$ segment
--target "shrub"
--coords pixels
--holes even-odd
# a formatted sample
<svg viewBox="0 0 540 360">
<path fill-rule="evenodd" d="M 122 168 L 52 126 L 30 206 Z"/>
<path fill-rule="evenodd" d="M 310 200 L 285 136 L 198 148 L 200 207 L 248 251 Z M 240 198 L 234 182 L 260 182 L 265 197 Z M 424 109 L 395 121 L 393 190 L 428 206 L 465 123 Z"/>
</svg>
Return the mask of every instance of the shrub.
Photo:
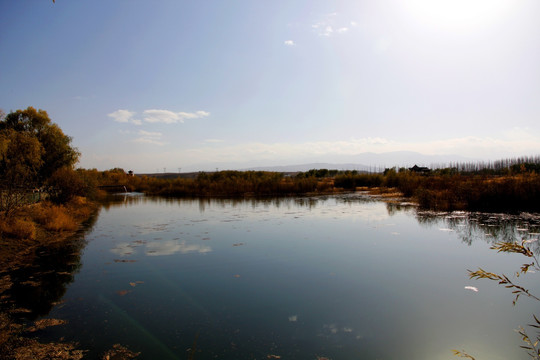
<svg viewBox="0 0 540 360">
<path fill-rule="evenodd" d="M 22 218 L 9 217 L 0 222 L 0 233 L 4 236 L 17 239 L 27 239 L 31 240 L 35 239 L 36 234 L 36 230 L 35 226 L 33 222 Z"/>
<path fill-rule="evenodd" d="M 44 229 L 51 231 L 71 231 L 75 230 L 79 227 L 76 222 L 65 207 L 60 205 L 54 205 L 50 203 L 43 203 L 34 209 L 33 213 L 35 221 L 42 225 Z"/>
<path fill-rule="evenodd" d="M 70 200 L 75 196 L 85 196 L 87 192 L 87 186 L 79 174 L 71 168 L 66 167 L 56 170 L 53 175 L 47 180 L 47 185 L 51 187 L 50 196 L 53 201 L 57 203 L 65 203 Z"/>
</svg>

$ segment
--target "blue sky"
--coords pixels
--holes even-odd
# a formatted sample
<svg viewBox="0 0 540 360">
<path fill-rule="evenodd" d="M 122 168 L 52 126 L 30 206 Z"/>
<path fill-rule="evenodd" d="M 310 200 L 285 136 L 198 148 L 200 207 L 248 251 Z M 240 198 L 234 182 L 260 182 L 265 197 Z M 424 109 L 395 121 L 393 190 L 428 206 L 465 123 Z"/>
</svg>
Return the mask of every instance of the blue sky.
<svg viewBox="0 0 540 360">
<path fill-rule="evenodd" d="M 452 154 L 485 160 L 540 153 L 540 2 L 536 0 L 424 0 L 332 1 L 328 0 L 276 1 L 77 0 L 0 1 L 0 108 L 7 112 L 32 106 L 46 110 L 83 153 L 79 166 L 102 169 L 120 167 L 138 172 L 204 170 L 292 164 L 317 161 L 338 162 L 354 160 L 354 154 L 366 152 L 415 151 L 425 154 Z"/>
</svg>

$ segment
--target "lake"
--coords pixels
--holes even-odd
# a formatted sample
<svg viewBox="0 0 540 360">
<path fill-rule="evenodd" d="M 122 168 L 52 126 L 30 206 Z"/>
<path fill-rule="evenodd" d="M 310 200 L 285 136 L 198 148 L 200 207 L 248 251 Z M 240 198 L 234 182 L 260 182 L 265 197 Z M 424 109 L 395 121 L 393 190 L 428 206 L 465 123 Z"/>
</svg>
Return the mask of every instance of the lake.
<svg viewBox="0 0 540 360">
<path fill-rule="evenodd" d="M 528 359 L 515 328 L 530 323 L 539 303 L 522 297 L 514 308 L 512 292 L 489 280 L 469 280 L 467 270 L 482 269 L 511 276 L 528 259 L 519 254 L 503 254 L 489 249 L 493 243 L 503 240 L 538 239 L 540 219 L 534 215 L 518 216 L 462 213 L 440 214 L 418 212 L 413 206 L 390 204 L 359 194 L 344 195 L 257 200 L 199 199 L 165 199 L 133 195 L 119 196 L 104 206 L 81 240 L 78 253 L 72 249 L 61 256 L 56 253 L 55 260 L 66 264 L 55 278 L 60 284 L 50 285 L 41 297 L 42 305 L 33 304 L 36 318 L 43 316 L 67 320 L 66 325 L 49 328 L 38 333 L 41 339 L 78 341 L 82 349 L 90 349 L 89 358 L 97 358 L 117 342 L 140 354 L 140 359 L 453 359 L 452 349 L 465 350 L 478 359 Z M 527 274 L 518 280 L 533 290 L 538 288 L 536 274 Z"/>
</svg>

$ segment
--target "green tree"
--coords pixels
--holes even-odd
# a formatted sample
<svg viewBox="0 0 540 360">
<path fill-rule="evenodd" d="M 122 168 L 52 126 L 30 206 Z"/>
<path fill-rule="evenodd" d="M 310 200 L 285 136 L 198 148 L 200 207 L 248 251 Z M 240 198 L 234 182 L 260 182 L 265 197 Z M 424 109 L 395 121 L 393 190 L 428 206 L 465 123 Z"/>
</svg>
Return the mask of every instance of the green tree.
<svg viewBox="0 0 540 360">
<path fill-rule="evenodd" d="M 10 113 L 2 120 L 0 120 L 0 131 L 10 129 L 27 135 L 36 138 L 43 148 L 41 155 L 42 164 L 37 173 L 37 180 L 42 183 L 50 177 L 55 171 L 64 167 L 73 167 L 78 160 L 80 155 L 77 149 L 71 145 L 72 137 L 65 135 L 58 125 L 52 122 L 46 111 L 29 107 L 24 110 L 18 110 Z"/>
</svg>

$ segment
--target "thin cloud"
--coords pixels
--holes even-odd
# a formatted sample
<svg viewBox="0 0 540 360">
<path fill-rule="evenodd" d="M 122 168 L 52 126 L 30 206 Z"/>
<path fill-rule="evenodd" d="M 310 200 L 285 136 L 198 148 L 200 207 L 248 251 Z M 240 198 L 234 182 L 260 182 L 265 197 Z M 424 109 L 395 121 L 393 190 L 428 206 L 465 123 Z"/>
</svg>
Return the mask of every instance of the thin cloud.
<svg viewBox="0 0 540 360">
<path fill-rule="evenodd" d="M 312 28 L 318 36 L 323 37 L 330 37 L 336 34 L 344 34 L 348 33 L 351 27 L 356 27 L 357 23 L 353 21 L 344 22 L 340 20 L 340 16 L 334 12 L 324 16 L 323 20 L 317 22 L 311 25 Z"/>
<path fill-rule="evenodd" d="M 292 40 L 286 40 L 285 42 L 284 40 L 284 45 L 287 46 L 291 47 L 296 46 L 296 43 Z"/>
<path fill-rule="evenodd" d="M 139 137 L 133 140 L 133 142 L 145 144 L 156 145 L 161 146 L 167 144 L 161 140 L 161 138 L 163 134 L 159 132 L 152 132 L 141 130 L 138 133 Z"/>
<path fill-rule="evenodd" d="M 135 112 L 130 111 L 121 109 L 119 110 L 118 110 L 108 114 L 107 116 L 111 117 L 114 121 L 124 123 L 128 123 L 132 118 L 135 114 Z"/>
<path fill-rule="evenodd" d="M 296 143 L 243 143 L 232 145 L 217 146 L 208 144 L 207 146 L 183 150 L 183 155 L 193 163 L 216 162 L 230 163 L 230 159 L 242 159 L 242 161 L 287 162 L 308 158 L 347 155 L 353 155 L 367 152 L 380 153 L 399 151 L 410 151 L 424 154 L 470 156 L 470 154 L 485 158 L 501 158 L 513 154 L 538 153 L 540 138 L 535 135 L 528 138 L 514 139 L 467 137 L 442 140 L 415 142 L 398 141 L 386 138 L 374 137 L 336 141 L 327 141 Z"/>
<path fill-rule="evenodd" d="M 154 145 L 162 146 L 166 144 L 166 143 L 152 138 L 142 137 L 141 137 L 133 140 L 133 142 L 138 143 Z"/>
<path fill-rule="evenodd" d="M 183 123 L 187 119 L 195 119 L 207 117 L 211 114 L 205 111 L 199 111 L 191 113 L 185 112 L 175 112 L 167 110 L 152 109 L 150 110 L 146 110 L 143 112 L 144 116 L 144 121 L 150 123 L 167 123 L 165 124 Z"/>
<path fill-rule="evenodd" d="M 152 132 L 141 130 L 137 133 L 139 133 L 139 135 L 151 137 L 156 137 L 160 138 L 162 135 L 162 133 L 158 132 Z"/>
<path fill-rule="evenodd" d="M 149 109 L 143 111 L 143 119 L 135 118 L 136 112 L 123 109 L 121 109 L 106 115 L 114 119 L 114 121 L 122 123 L 131 123 L 135 125 L 142 125 L 143 121 L 149 123 L 163 123 L 167 124 L 182 123 L 186 120 L 202 118 L 210 116 L 210 113 L 206 111 L 186 112 L 174 112 L 169 110 L 157 109 Z"/>
</svg>

